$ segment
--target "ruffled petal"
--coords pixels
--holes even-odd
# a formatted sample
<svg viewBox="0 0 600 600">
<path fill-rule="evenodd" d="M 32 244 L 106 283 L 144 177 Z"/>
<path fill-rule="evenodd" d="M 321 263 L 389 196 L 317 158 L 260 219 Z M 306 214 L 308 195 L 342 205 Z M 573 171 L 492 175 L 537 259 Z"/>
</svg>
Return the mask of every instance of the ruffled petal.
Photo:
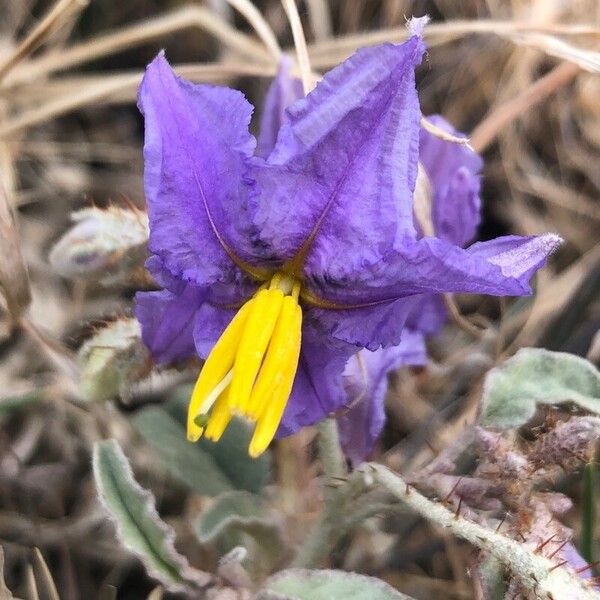
<svg viewBox="0 0 600 600">
<path fill-rule="evenodd" d="M 311 290 L 314 295 L 338 307 L 348 306 L 348 309 L 314 308 L 311 313 L 333 337 L 371 349 L 399 342 L 399 333 L 413 311 L 423 299 L 422 294 L 437 294 L 453 292 L 517 296 L 531 293 L 529 281 L 533 273 L 544 265 L 548 257 L 561 243 L 560 237 L 552 233 L 537 237 L 510 236 L 475 244 L 465 250 L 436 238 L 423 238 L 417 241 L 408 241 L 370 272 L 371 279 L 367 282 L 362 273 L 357 274 L 355 281 L 349 280 L 333 284 L 325 270 L 322 280 L 313 280 Z"/>
<path fill-rule="evenodd" d="M 466 146 L 444 141 L 421 128 L 419 158 L 424 167 L 432 187 L 432 218 L 436 236 L 463 247 L 474 238 L 480 221 L 481 202 L 479 197 L 480 183 L 479 174 L 483 165 L 481 157 Z M 453 135 L 459 137 L 464 135 L 439 115 L 433 115 L 427 118 L 432 124 Z"/>
<path fill-rule="evenodd" d="M 322 333 L 334 339 L 352 344 L 356 347 L 375 351 L 382 347 L 395 346 L 399 344 L 404 330 L 410 318 L 417 313 L 421 304 L 426 298 L 422 295 L 414 295 L 393 300 L 389 302 L 380 302 L 356 308 L 340 309 L 335 310 L 316 307 L 311 307 L 307 312 L 313 320 L 321 329 Z M 346 298 L 350 305 L 353 300 L 359 302 L 361 298 L 353 292 L 349 297 L 344 294 L 338 295 L 337 299 Z"/>
<path fill-rule="evenodd" d="M 285 437 L 294 433 L 304 426 L 313 425 L 334 412 L 347 401 L 342 376 L 347 361 L 358 349 L 354 346 L 333 340 L 328 340 L 309 326 L 304 326 L 299 364 L 291 395 L 277 433 L 278 438 Z"/>
<path fill-rule="evenodd" d="M 286 110 L 292 103 L 304 96 L 301 80 L 291 77 L 290 70 L 292 62 L 288 56 L 282 56 L 278 72 L 267 93 L 261 117 L 257 146 L 257 155 L 265 158 L 269 156 L 275 146 L 279 131 L 282 125 L 288 122 Z"/>
<path fill-rule="evenodd" d="M 447 319 L 447 310 L 442 296 L 430 294 L 432 295 L 421 296 L 414 309 L 407 319 L 406 323 L 406 327 L 412 330 L 428 335 L 436 333 L 442 328 Z"/>
<path fill-rule="evenodd" d="M 247 278 L 242 277 L 230 284 L 215 283 L 209 287 L 201 288 L 185 282 L 175 277 L 168 271 L 159 257 L 152 256 L 146 261 L 146 266 L 156 282 L 166 289 L 154 292 L 139 292 L 136 296 L 136 316 L 142 325 L 142 337 L 157 363 L 169 363 L 197 354 L 202 358 L 206 357 L 235 313 L 233 306 L 240 306 L 256 292 L 257 284 Z"/>
<path fill-rule="evenodd" d="M 352 357 L 346 365 L 344 373 L 344 383 L 347 395 L 347 412 L 338 417 L 341 445 L 346 456 L 354 467 L 364 461 L 371 453 L 385 423 L 384 401 L 387 388 L 387 374 L 403 365 L 423 365 L 427 363 L 426 349 L 422 334 L 406 329 L 398 346 L 371 352 L 364 349 Z"/>
<path fill-rule="evenodd" d="M 307 274 L 318 273 L 325 267 L 339 279 L 378 262 L 400 235 L 415 235 L 412 213 L 412 199 L 417 169 L 420 112 L 414 78 L 414 68 L 420 61 L 425 46 L 418 36 L 401 45 L 388 44 L 362 49 L 326 75 L 313 92 L 288 108 L 289 122 L 282 126 L 276 146 L 267 163 L 258 165 L 254 171 L 261 193 L 256 209 L 255 220 L 263 239 L 274 248 L 279 259 L 288 261 L 295 257 Z M 298 259 L 305 253 L 305 262 Z"/>
<path fill-rule="evenodd" d="M 141 325 L 142 340 L 150 350 L 153 357 L 157 364 L 165 364 L 188 358 L 196 353 L 193 334 L 196 315 L 206 296 L 206 290 L 187 284 L 181 293 L 175 294 L 168 290 L 149 292 L 137 292 L 136 297 L 135 315 Z"/>
<path fill-rule="evenodd" d="M 255 141 L 248 131 L 252 108 L 240 92 L 226 88 L 193 84 L 176 77 L 162 53 L 148 66 L 139 91 L 139 106 L 145 118 L 144 183 L 150 221 L 149 251 L 159 256 L 167 269 L 178 277 L 201 286 L 235 277 L 238 269 L 234 263 L 257 262 L 252 242 L 252 229 L 246 213 L 247 195 L 253 193 L 253 184 L 246 176 L 246 162 L 253 152 Z"/>
</svg>

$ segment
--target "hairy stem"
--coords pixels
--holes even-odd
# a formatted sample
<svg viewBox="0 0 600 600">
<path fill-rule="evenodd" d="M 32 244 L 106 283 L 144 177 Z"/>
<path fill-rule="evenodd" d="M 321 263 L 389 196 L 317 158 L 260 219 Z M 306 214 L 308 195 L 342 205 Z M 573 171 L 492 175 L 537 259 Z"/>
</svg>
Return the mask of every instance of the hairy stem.
<svg viewBox="0 0 600 600">
<path fill-rule="evenodd" d="M 440 503 L 430 500 L 411 487 L 399 476 L 384 466 L 372 463 L 361 468 L 364 479 L 370 479 L 372 484 L 379 485 L 391 493 L 406 506 L 424 518 L 492 555 L 504 565 L 518 578 L 524 590 L 536 598 L 569 598 L 584 600 L 600 597 L 589 585 L 572 571 L 562 567 L 563 563 L 558 559 L 552 560 L 536 553 L 530 548 L 506 536 L 454 513 Z"/>
<path fill-rule="evenodd" d="M 337 423 L 336 418 L 326 418 L 317 425 L 318 435 L 318 445 L 319 453 L 324 473 L 328 480 L 334 479 L 343 479 L 347 474 L 346 462 L 341 448 Z"/>
<path fill-rule="evenodd" d="M 346 463 L 341 449 L 336 419 L 328 418 L 318 424 L 318 447 L 324 474 L 327 490 L 324 495 L 325 501 L 321 513 L 293 562 L 293 566 L 305 568 L 319 565 L 329 554 L 341 535 L 339 525 L 340 514 L 348 498 L 355 493 L 360 493 L 363 477 L 353 477 L 342 483 L 347 474 Z"/>
</svg>

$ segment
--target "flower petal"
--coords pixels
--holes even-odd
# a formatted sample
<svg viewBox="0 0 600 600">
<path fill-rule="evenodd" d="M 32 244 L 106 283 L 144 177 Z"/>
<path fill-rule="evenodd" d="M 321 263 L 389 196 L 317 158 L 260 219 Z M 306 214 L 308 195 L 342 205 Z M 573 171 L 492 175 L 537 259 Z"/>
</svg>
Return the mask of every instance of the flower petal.
<svg viewBox="0 0 600 600">
<path fill-rule="evenodd" d="M 301 80 L 291 77 L 290 70 L 292 62 L 289 57 L 282 55 L 278 72 L 267 93 L 261 118 L 256 155 L 267 158 L 275 146 L 279 131 L 282 125 L 288 121 L 286 110 L 292 103 L 304 96 Z"/>
<path fill-rule="evenodd" d="M 436 235 L 459 246 L 463 246 L 474 238 L 480 221 L 481 202 L 479 196 L 480 183 L 479 176 L 483 163 L 481 157 L 466 146 L 442 140 L 421 128 L 419 158 L 424 167 L 432 187 L 432 217 Z M 442 117 L 438 115 L 432 115 L 427 118 L 435 126 L 455 136 L 463 135 Z"/>
<path fill-rule="evenodd" d="M 366 348 L 372 352 L 382 347 L 397 346 L 400 342 L 402 333 L 410 318 L 414 317 L 425 298 L 423 295 L 414 295 L 395 299 L 391 301 L 378 302 L 358 308 L 338 309 L 337 310 L 315 307 L 310 308 L 308 312 L 313 321 L 318 323 L 323 332 L 331 338 L 349 343 L 359 348 Z M 347 298 L 349 304 L 360 301 L 360 296 L 353 291 L 347 295 L 339 293 L 336 297 L 337 301 Z"/>
<path fill-rule="evenodd" d="M 176 77 L 162 53 L 148 66 L 139 91 L 139 106 L 145 118 L 144 183 L 150 221 L 150 251 L 160 256 L 166 268 L 176 276 L 199 285 L 226 280 L 238 271 L 233 260 L 256 262 L 251 244 L 250 222 L 245 213 L 246 196 L 252 192 L 252 183 L 246 176 L 246 161 L 252 154 L 255 142 L 248 129 L 252 108 L 241 93 L 230 89 L 204 85 L 195 85 Z"/>
<path fill-rule="evenodd" d="M 406 329 L 398 346 L 372 352 L 363 350 L 351 357 L 346 366 L 344 373 L 344 382 L 347 395 L 347 405 L 349 410 L 338 418 L 341 444 L 346 456 L 355 468 L 368 457 L 381 433 L 385 422 L 384 400 L 387 389 L 387 374 L 403 365 L 425 365 L 427 360 L 424 338 L 420 333 Z"/>
<path fill-rule="evenodd" d="M 312 309 L 311 314 L 333 337 L 374 350 L 381 345 L 397 344 L 402 327 L 423 298 L 419 294 L 435 294 L 454 292 L 517 296 L 530 294 L 529 280 L 533 273 L 544 265 L 547 258 L 561 243 L 561 238 L 552 233 L 537 237 L 508 236 L 487 242 L 477 243 L 465 250 L 436 238 L 423 238 L 417 241 L 408 240 L 370 272 L 371 278 L 368 282 L 360 273 L 355 278 L 333 285 L 327 271 L 322 274 L 322 280 L 312 280 L 311 292 L 332 305 L 355 307 L 342 310 L 319 308 Z"/>
<path fill-rule="evenodd" d="M 142 338 L 151 351 L 157 363 L 169 363 L 197 354 L 202 358 L 206 357 L 235 313 L 236 309 L 223 307 L 241 306 L 256 290 L 257 284 L 243 277 L 230 284 L 215 283 L 209 287 L 201 288 L 176 278 L 166 269 L 160 258 L 154 255 L 146 261 L 146 266 L 157 283 L 166 289 L 155 292 L 139 292 L 136 296 L 136 316 L 142 325 Z"/>
<path fill-rule="evenodd" d="M 182 293 L 175 294 L 168 290 L 149 292 L 137 292 L 136 297 L 135 315 L 141 325 L 143 342 L 150 350 L 155 361 L 159 364 L 165 364 L 188 358 L 195 354 L 193 331 L 196 314 L 204 299 L 206 291 L 193 285 L 186 285 Z"/>
<path fill-rule="evenodd" d="M 438 332 L 446 322 L 448 314 L 442 295 L 429 294 L 431 295 L 421 296 L 415 308 L 406 321 L 406 327 L 424 334 L 430 335 Z"/>
<path fill-rule="evenodd" d="M 292 392 L 277 433 L 278 438 L 285 437 L 294 433 L 302 427 L 314 424 L 332 413 L 345 403 L 346 399 L 342 375 L 347 361 L 357 350 L 356 346 L 333 340 L 329 341 L 309 326 L 303 325 L 300 361 Z"/>
<path fill-rule="evenodd" d="M 361 50 L 327 74 L 314 91 L 288 108 L 289 122 L 282 126 L 275 148 L 266 164 L 257 165 L 254 173 L 261 191 L 260 200 L 256 207 L 255 221 L 264 240 L 274 248 L 279 259 L 288 260 L 294 258 L 302 266 L 301 256 L 306 259 L 305 273 L 319 273 L 325 265 L 339 279 L 379 260 L 393 245 L 399 234 L 415 235 L 412 213 L 412 200 L 417 168 L 420 111 L 414 83 L 414 68 L 420 61 L 424 48 L 421 38 L 414 37 L 402 45 L 386 44 Z"/>
<path fill-rule="evenodd" d="M 193 337 L 197 354 L 203 359 L 207 358 L 211 350 L 235 315 L 237 311 L 232 309 L 221 308 L 213 304 L 206 302 L 198 310 L 193 332 Z"/>
</svg>

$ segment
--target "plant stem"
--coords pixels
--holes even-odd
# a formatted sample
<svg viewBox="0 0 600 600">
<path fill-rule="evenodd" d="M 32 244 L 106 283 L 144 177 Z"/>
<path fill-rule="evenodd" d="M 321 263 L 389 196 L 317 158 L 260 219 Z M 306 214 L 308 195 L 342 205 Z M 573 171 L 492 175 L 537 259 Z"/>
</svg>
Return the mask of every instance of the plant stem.
<svg viewBox="0 0 600 600">
<path fill-rule="evenodd" d="M 324 472 L 328 480 L 335 479 L 343 479 L 347 474 L 346 461 L 343 454 L 340 443 L 337 422 L 334 418 L 326 418 L 317 425 L 318 435 L 318 450 Z"/>
<path fill-rule="evenodd" d="M 371 484 L 378 484 L 392 494 L 407 507 L 432 523 L 434 523 L 479 548 L 486 551 L 502 563 L 519 579 L 523 587 L 537 598 L 579 598 L 584 599 L 600 598 L 583 579 L 567 568 L 560 568 L 563 563 L 539 555 L 529 548 L 506 536 L 452 512 L 440 503 L 430 500 L 411 487 L 398 475 L 382 465 L 371 463 L 361 466 L 362 475 L 371 479 Z"/>
<path fill-rule="evenodd" d="M 321 513 L 293 562 L 292 566 L 306 568 L 319 565 L 328 555 L 339 538 L 339 522 L 341 511 L 349 495 L 357 491 L 355 483 L 362 482 L 363 478 L 351 478 L 343 483 L 339 484 L 347 475 L 346 462 L 340 444 L 336 419 L 327 418 L 317 425 L 318 435 L 318 447 L 324 474 L 326 479 L 325 483 L 327 491 L 324 495 L 325 501 Z"/>
<path fill-rule="evenodd" d="M 589 564 L 594 563 L 594 539 L 596 519 L 596 464 L 592 461 L 585 465 L 583 476 L 582 511 L 582 521 L 580 546 L 581 554 Z"/>
</svg>

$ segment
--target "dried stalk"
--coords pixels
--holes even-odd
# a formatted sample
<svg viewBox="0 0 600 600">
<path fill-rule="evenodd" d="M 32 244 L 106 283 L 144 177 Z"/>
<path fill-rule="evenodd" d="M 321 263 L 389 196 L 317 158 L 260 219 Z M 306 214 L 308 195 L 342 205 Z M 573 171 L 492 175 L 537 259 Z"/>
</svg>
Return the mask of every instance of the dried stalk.
<svg viewBox="0 0 600 600">
<path fill-rule="evenodd" d="M 286 12 L 291 28 L 303 85 L 304 93 L 308 94 L 314 86 L 314 81 L 312 77 L 310 63 L 306 41 L 303 29 L 295 0 L 281 0 Z"/>
<path fill-rule="evenodd" d="M 571 61 L 577 60 L 586 62 L 599 54 L 595 52 L 582 50 L 554 37 L 551 39 L 563 43 L 551 44 L 548 39 L 540 40 L 539 34 L 570 36 L 579 37 L 585 35 L 595 38 L 600 38 L 600 28 L 581 24 L 567 24 L 535 25 L 530 22 L 500 21 L 492 20 L 456 20 L 437 23 L 430 23 L 424 31 L 424 37 L 430 47 L 441 45 L 472 34 L 494 34 L 518 44 L 536 48 L 552 55 Z M 341 61 L 358 48 L 386 42 L 401 42 L 408 38 L 410 34 L 404 27 L 398 27 L 370 32 L 344 36 L 325 42 L 315 43 L 309 47 L 311 63 L 317 69 L 329 68 Z M 515 34 L 521 34 L 516 39 Z M 584 52 L 583 57 L 578 54 Z"/>
<path fill-rule="evenodd" d="M 436 137 L 444 141 L 454 143 L 471 147 L 470 140 L 469 138 L 462 136 L 456 136 L 451 134 L 445 130 L 438 127 L 429 121 L 426 117 L 422 117 L 420 123 L 421 127 Z"/>
<path fill-rule="evenodd" d="M 272 28 L 250 0 L 227 0 L 227 2 L 244 16 L 253 27 L 257 34 L 261 39 L 271 54 L 276 63 L 279 62 L 282 52 Z"/>
<path fill-rule="evenodd" d="M 21 67 L 5 82 L 5 86 L 12 86 L 45 77 L 55 72 L 63 70 L 114 54 L 118 52 L 162 37 L 186 29 L 198 29 L 210 33 L 230 48 L 246 58 L 250 57 L 255 61 L 269 64 L 271 61 L 268 53 L 251 38 L 235 29 L 211 11 L 199 6 L 186 6 L 171 13 L 143 21 L 115 32 L 112 32 L 41 58 Z"/>
<path fill-rule="evenodd" d="M 572 81 L 580 71 L 580 67 L 568 61 L 560 64 L 547 74 L 542 77 L 516 97 L 493 110 L 473 131 L 471 138 L 471 145 L 478 152 L 485 150 L 498 134 L 511 122 L 516 119 L 526 111 L 537 105 L 559 89 Z"/>
<path fill-rule="evenodd" d="M 117 99 L 121 102 L 130 102 L 135 100 L 137 88 L 144 73 L 137 72 L 93 78 L 83 76 L 62 81 L 66 91 L 53 100 L 47 101 L 48 92 L 46 88 L 46 101 L 40 106 L 22 113 L 0 126 L 0 138 L 8 138 L 27 128 L 44 123 L 49 120 L 97 102 Z M 275 73 L 275 65 L 249 65 L 245 63 L 212 63 L 204 65 L 190 65 L 174 68 L 180 74 L 193 80 L 219 82 L 234 76 L 242 75 L 262 77 L 272 77 Z"/>
<path fill-rule="evenodd" d="M 4 78 L 10 70 L 16 66 L 19 62 L 43 43 L 46 38 L 50 35 L 68 19 L 81 10 L 87 5 L 89 0 L 58 0 L 46 15 L 29 33 L 25 38 L 5 60 L 0 66 L 0 80 Z"/>
<path fill-rule="evenodd" d="M 311 27 L 315 41 L 324 41 L 331 37 L 332 33 L 332 27 L 330 11 L 326 0 L 306 0 Z"/>
</svg>

